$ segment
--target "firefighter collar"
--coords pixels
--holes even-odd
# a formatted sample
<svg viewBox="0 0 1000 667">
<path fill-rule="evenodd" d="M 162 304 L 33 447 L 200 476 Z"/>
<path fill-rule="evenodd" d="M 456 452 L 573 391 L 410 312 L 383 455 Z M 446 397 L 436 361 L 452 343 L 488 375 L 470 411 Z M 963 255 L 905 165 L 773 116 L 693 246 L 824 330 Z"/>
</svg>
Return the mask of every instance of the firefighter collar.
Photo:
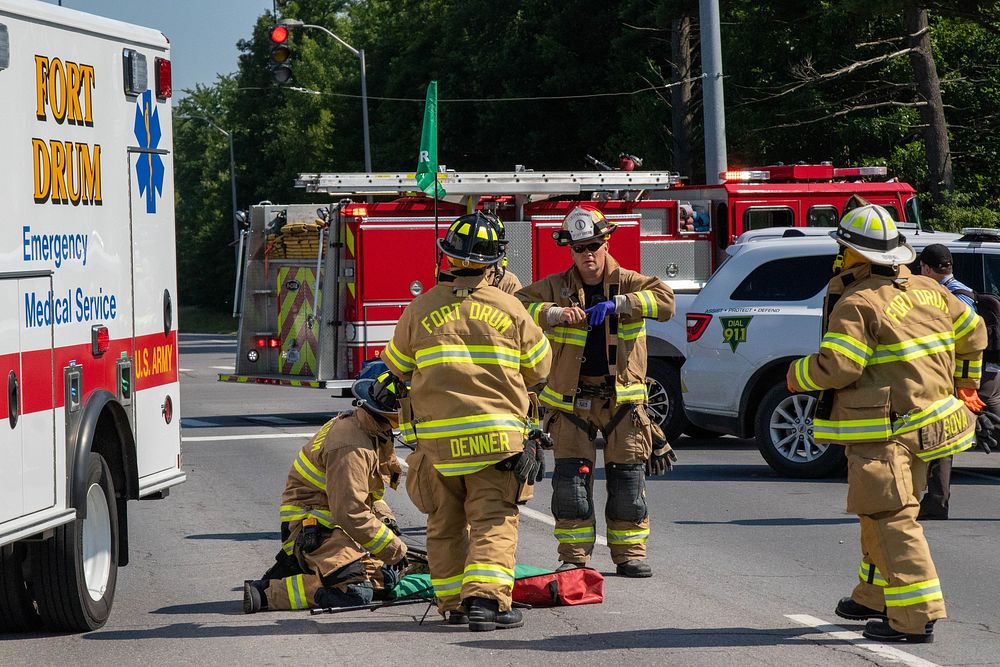
<svg viewBox="0 0 1000 667">
<path fill-rule="evenodd" d="M 584 286 L 584 283 L 580 274 L 575 265 L 573 265 L 565 272 L 565 285 L 563 289 L 566 293 L 561 293 L 560 297 L 568 299 L 578 298 Z M 608 252 L 606 259 L 605 270 L 603 280 L 604 291 L 606 295 L 608 291 L 608 285 L 620 284 L 620 272 L 621 268 L 618 262 Z"/>
<path fill-rule="evenodd" d="M 469 276 L 459 276 L 450 272 L 446 273 L 442 273 L 438 283 L 450 288 L 453 294 L 463 298 L 471 294 L 478 289 L 489 286 L 492 275 L 488 276 L 486 271 L 477 275 Z"/>
</svg>

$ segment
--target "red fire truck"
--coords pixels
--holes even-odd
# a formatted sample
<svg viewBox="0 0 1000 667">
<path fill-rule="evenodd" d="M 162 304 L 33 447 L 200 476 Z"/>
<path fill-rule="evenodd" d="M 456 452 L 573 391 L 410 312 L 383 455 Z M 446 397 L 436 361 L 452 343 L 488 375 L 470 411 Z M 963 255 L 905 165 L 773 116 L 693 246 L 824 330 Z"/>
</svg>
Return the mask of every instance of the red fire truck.
<svg viewBox="0 0 1000 667">
<path fill-rule="evenodd" d="M 727 172 L 720 185 L 685 185 L 676 173 L 639 171 L 466 173 L 447 171 L 438 176 L 448 195 L 437 203 L 420 193 L 412 173 L 302 174 L 296 183 L 308 192 L 330 194 L 336 202 L 317 211 L 315 205 L 263 205 L 252 207 L 249 227 L 243 235 L 235 314 L 240 316 L 235 373 L 220 374 L 220 380 L 346 389 L 365 361 L 375 358 L 391 336 L 399 315 L 412 298 L 433 284 L 437 260 L 434 239 L 444 234 L 452 218 L 480 207 L 496 211 L 504 221 L 508 239 L 509 267 L 525 284 L 566 268 L 570 261 L 568 249 L 556 246 L 551 236 L 566 213 L 583 200 L 599 208 L 618 226 L 609 247 L 621 265 L 661 277 L 680 295 L 697 292 L 724 256 L 723 250 L 744 231 L 777 226 L 835 226 L 848 199 L 855 193 L 889 208 L 903 224 L 920 224 L 914 189 L 905 183 L 869 180 L 886 175 L 884 167 L 837 168 L 821 165 L 780 165 Z M 678 374 L 686 340 L 682 315 L 665 325 L 648 329 L 651 406 L 675 436 L 683 423 Z"/>
</svg>

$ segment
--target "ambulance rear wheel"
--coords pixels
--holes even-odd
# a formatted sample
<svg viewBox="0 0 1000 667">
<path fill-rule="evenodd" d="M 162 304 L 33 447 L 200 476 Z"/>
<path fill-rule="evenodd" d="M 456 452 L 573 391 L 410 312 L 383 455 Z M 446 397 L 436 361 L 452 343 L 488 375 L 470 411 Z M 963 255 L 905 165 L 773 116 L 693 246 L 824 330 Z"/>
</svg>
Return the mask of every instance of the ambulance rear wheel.
<svg viewBox="0 0 1000 667">
<path fill-rule="evenodd" d="M 688 427 L 689 423 L 684 412 L 680 384 L 679 368 L 667 360 L 656 358 L 649 358 L 646 381 L 648 396 L 648 410 L 651 420 L 660 425 L 668 442 L 673 443 Z"/>
<path fill-rule="evenodd" d="M 117 577 L 118 522 L 114 483 L 108 465 L 100 454 L 91 452 L 86 481 L 85 479 L 87 517 L 56 528 L 52 538 L 33 546 L 32 572 L 35 598 L 40 616 L 49 629 L 83 632 L 98 629 L 106 623 L 112 607 Z"/>
<path fill-rule="evenodd" d="M 769 389 L 762 399 L 756 416 L 755 433 L 759 450 L 770 467 L 783 476 L 802 478 L 817 478 L 829 476 L 842 470 L 845 465 L 844 448 L 835 445 L 817 444 L 813 438 L 813 417 L 817 401 L 814 395 L 806 393 L 790 394 L 783 380 Z"/>
<path fill-rule="evenodd" d="M 0 632 L 27 632 L 39 629 L 40 619 L 34 607 L 24 569 L 26 556 L 26 549 L 23 544 L 16 543 L 0 547 Z"/>
</svg>

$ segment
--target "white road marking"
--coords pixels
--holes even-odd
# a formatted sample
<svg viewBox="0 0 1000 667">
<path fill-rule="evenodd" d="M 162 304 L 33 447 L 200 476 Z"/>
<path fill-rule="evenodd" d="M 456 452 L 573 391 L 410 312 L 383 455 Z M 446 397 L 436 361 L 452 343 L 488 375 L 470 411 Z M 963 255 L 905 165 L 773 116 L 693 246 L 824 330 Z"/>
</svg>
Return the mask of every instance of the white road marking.
<svg viewBox="0 0 1000 667">
<path fill-rule="evenodd" d="M 522 505 L 519 508 L 520 514 L 550 526 L 555 526 L 555 519 L 550 515 L 526 506 Z M 606 537 L 597 534 L 596 539 L 596 543 L 607 547 L 607 542 Z M 400 459 L 398 463 L 405 469 L 409 468 L 404 460 Z"/>
<path fill-rule="evenodd" d="M 178 369 L 179 372 L 192 372 L 192 369 L 182 368 Z"/>
<path fill-rule="evenodd" d="M 196 436 L 182 437 L 182 442 L 197 442 L 220 441 L 248 440 L 290 438 L 306 438 L 314 436 L 315 432 L 308 432 L 306 433 L 288 433 L 266 434 L 229 435 L 209 436 Z"/>
<path fill-rule="evenodd" d="M 210 366 L 211 369 L 221 370 L 225 370 L 234 371 L 236 367 L 232 366 Z"/>
<path fill-rule="evenodd" d="M 906 665 L 910 667 L 941 667 L 935 663 L 918 657 L 889 645 L 865 639 L 860 633 L 846 630 L 842 627 L 812 616 L 799 614 L 786 614 L 785 617 L 804 626 L 815 628 L 821 632 L 888 659 L 894 662 Z"/>
</svg>

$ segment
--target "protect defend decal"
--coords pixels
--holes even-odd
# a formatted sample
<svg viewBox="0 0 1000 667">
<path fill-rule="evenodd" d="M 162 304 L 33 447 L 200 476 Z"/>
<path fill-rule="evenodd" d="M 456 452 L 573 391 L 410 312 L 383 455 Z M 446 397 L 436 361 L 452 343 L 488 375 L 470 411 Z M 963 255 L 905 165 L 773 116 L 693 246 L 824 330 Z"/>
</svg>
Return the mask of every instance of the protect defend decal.
<svg viewBox="0 0 1000 667">
<path fill-rule="evenodd" d="M 732 352 L 735 352 L 738 345 L 747 341 L 747 334 L 748 326 L 753 316 L 748 316 L 744 317 L 720 317 L 723 333 L 723 340 L 730 345 Z"/>
<path fill-rule="evenodd" d="M 139 192 L 146 197 L 146 213 L 156 214 L 156 198 L 162 194 L 165 170 L 161 155 L 154 153 L 144 153 L 137 159 L 136 168 Z M 157 149 L 161 137 L 161 130 L 158 112 L 152 101 L 152 91 L 148 90 L 140 96 L 137 102 L 134 131 L 139 147 L 145 149 Z"/>
</svg>

